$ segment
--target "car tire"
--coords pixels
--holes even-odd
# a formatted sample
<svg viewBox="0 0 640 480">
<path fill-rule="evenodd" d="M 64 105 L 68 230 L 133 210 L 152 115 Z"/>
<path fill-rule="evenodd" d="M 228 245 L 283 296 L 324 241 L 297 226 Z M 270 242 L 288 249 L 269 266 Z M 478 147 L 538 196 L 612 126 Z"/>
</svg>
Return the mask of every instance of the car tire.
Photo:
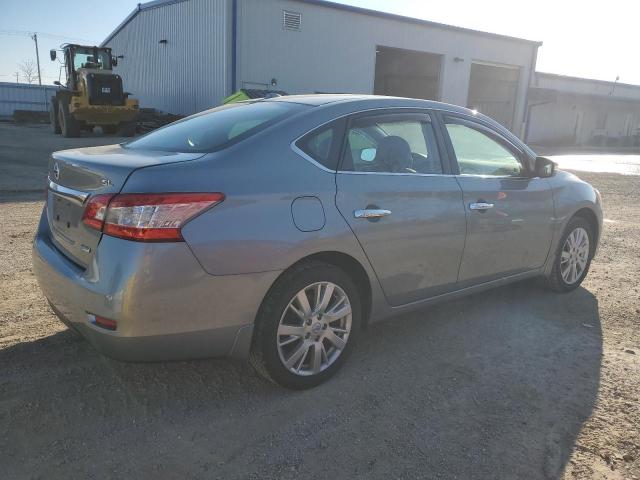
<svg viewBox="0 0 640 480">
<path fill-rule="evenodd" d="M 296 389 L 312 388 L 326 381 L 339 370 L 353 349 L 361 326 L 361 305 L 358 290 L 350 277 L 342 270 L 334 265 L 318 262 L 310 262 L 293 268 L 278 279 L 265 298 L 257 316 L 250 358 L 250 362 L 259 374 L 271 381 L 287 388 Z M 304 294 L 308 301 L 307 312 L 300 300 Z"/>
<path fill-rule="evenodd" d="M 79 137 L 81 129 L 81 124 L 70 114 L 69 109 L 69 104 L 63 101 L 58 103 L 58 116 L 61 132 L 64 137 L 70 138 Z"/>
<path fill-rule="evenodd" d="M 578 288 L 588 273 L 595 246 L 595 240 L 591 224 L 585 219 L 581 217 L 573 217 L 568 223 L 561 238 L 554 256 L 552 272 L 545 278 L 545 284 L 549 289 L 561 293 L 566 293 Z M 586 247 L 583 241 L 586 237 Z"/>
<path fill-rule="evenodd" d="M 112 135 L 117 133 L 118 127 L 117 125 L 102 125 L 101 127 L 104 134 L 107 134 Z"/>
<path fill-rule="evenodd" d="M 55 97 L 51 98 L 49 113 L 50 113 L 50 122 L 51 128 L 54 134 L 60 134 L 61 130 L 59 121 L 58 116 L 58 102 Z"/>
</svg>

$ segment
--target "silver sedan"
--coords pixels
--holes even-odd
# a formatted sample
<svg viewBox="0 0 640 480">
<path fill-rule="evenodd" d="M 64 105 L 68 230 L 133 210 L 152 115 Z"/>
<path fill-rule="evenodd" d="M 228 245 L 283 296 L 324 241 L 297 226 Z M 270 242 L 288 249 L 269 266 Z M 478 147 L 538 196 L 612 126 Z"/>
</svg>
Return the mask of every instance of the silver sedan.
<svg viewBox="0 0 640 480">
<path fill-rule="evenodd" d="M 542 277 L 550 288 L 563 293 L 577 288 L 587 274 L 602 228 L 601 198 L 596 189 L 536 154 L 502 126 L 474 111 L 429 101 L 353 95 L 283 97 L 224 106 L 198 114 L 124 144 L 55 152 L 50 161 L 47 200 L 34 243 L 34 268 L 42 290 L 60 319 L 83 334 L 101 352 L 116 359 L 142 361 L 221 356 L 248 358 L 263 376 L 289 388 L 309 388 L 326 380 L 343 365 L 363 328 L 372 323 L 440 301 L 532 277 Z"/>
</svg>

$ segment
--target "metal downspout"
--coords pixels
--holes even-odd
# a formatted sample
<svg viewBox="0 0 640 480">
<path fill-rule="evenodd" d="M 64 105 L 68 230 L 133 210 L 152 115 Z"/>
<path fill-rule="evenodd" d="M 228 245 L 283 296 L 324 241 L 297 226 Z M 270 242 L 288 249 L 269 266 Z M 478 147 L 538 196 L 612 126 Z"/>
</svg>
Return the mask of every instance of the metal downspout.
<svg viewBox="0 0 640 480">
<path fill-rule="evenodd" d="M 525 126 L 523 138 L 524 143 L 527 143 L 528 139 L 530 123 L 531 113 L 531 107 L 533 107 L 529 105 L 529 90 L 533 84 L 535 76 L 535 72 L 537 61 L 538 50 L 541 45 L 541 43 L 535 45 L 535 51 L 532 60 L 530 70 L 529 83 L 525 96 Z"/>
<path fill-rule="evenodd" d="M 237 16 L 238 0 L 232 0 L 232 32 L 231 55 L 231 70 L 232 68 L 231 77 L 232 75 L 231 82 L 232 89 L 231 94 L 237 91 L 237 86 L 237 21 Z"/>
</svg>

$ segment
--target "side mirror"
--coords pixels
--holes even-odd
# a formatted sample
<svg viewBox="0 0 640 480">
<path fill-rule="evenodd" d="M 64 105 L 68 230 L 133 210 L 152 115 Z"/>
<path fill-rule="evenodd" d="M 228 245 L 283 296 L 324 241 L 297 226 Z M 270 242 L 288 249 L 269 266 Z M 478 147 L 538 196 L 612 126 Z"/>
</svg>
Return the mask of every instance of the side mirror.
<svg viewBox="0 0 640 480">
<path fill-rule="evenodd" d="M 51 61 L 55 61 L 57 57 L 57 53 L 55 49 L 51 49 L 50 52 L 50 57 Z"/>
<path fill-rule="evenodd" d="M 117 66 L 118 65 L 118 61 L 117 57 L 113 56 L 112 59 L 112 64 L 113 66 Z"/>
<path fill-rule="evenodd" d="M 374 160 L 376 156 L 377 150 L 374 148 L 366 148 L 361 151 L 360 157 L 362 161 L 370 162 Z"/>
<path fill-rule="evenodd" d="M 538 156 L 535 160 L 535 175 L 542 178 L 548 178 L 553 176 L 556 172 L 557 164 L 551 160 L 545 157 Z"/>
<path fill-rule="evenodd" d="M 56 80 L 56 81 L 53 82 L 54 85 L 61 86 L 61 82 Z"/>
</svg>

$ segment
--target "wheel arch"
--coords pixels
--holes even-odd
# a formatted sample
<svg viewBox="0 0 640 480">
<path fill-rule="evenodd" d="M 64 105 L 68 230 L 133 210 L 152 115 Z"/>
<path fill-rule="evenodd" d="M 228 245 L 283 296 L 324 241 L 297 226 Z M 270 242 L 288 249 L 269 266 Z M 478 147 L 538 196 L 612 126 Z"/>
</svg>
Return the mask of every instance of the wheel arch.
<svg viewBox="0 0 640 480">
<path fill-rule="evenodd" d="M 571 218 L 582 218 L 588 222 L 592 228 L 592 231 L 595 237 L 594 240 L 595 240 L 594 244 L 595 246 L 599 242 L 600 230 L 600 226 L 598 218 L 596 214 L 592 209 L 587 207 L 583 207 L 574 213 Z"/>
<path fill-rule="evenodd" d="M 371 315 L 372 305 L 372 289 L 371 280 L 364 267 L 359 261 L 352 256 L 343 252 L 333 251 L 324 251 L 308 255 L 300 259 L 291 265 L 280 274 L 273 283 L 267 292 L 260 306 L 260 311 L 265 300 L 280 279 L 291 270 L 303 264 L 313 262 L 320 262 L 329 264 L 341 269 L 352 279 L 360 295 L 362 311 L 362 326 L 367 327 Z M 255 318 L 258 319 L 258 311 Z"/>
</svg>

